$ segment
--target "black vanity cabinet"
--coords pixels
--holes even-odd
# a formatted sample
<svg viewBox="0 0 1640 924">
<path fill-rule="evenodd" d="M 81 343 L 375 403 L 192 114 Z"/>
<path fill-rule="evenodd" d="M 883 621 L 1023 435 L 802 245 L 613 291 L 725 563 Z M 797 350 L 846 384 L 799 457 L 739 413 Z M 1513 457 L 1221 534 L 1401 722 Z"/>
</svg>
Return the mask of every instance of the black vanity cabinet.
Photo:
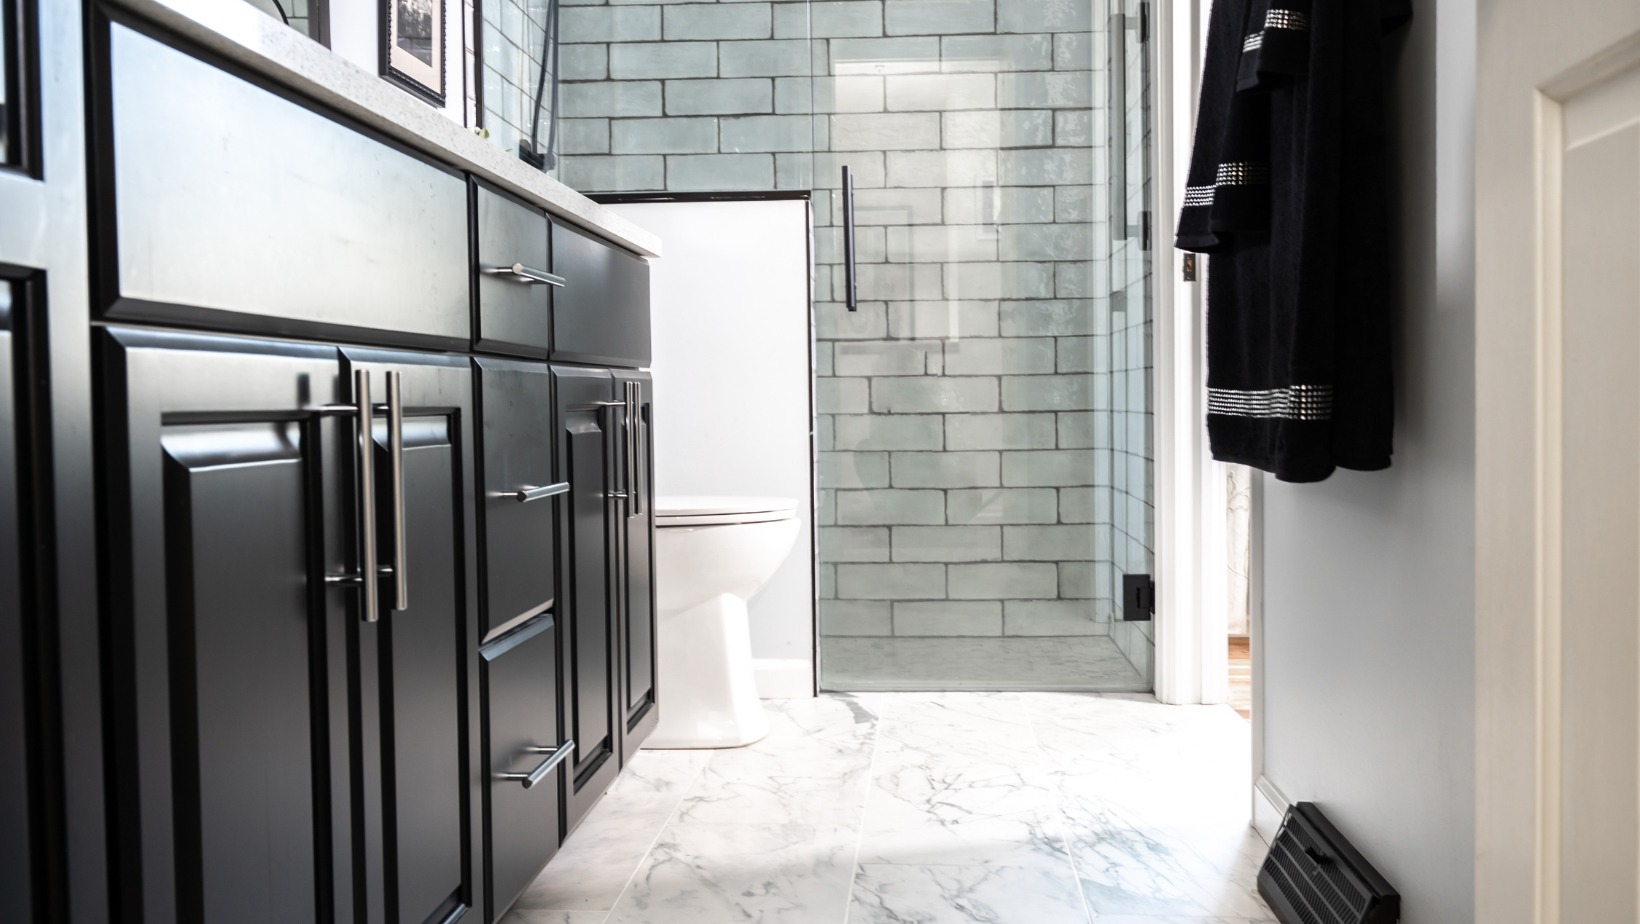
<svg viewBox="0 0 1640 924">
<path fill-rule="evenodd" d="M 468 817 L 479 756 L 469 740 L 474 623 L 470 455 L 471 377 L 464 359 L 115 329 L 102 337 L 109 444 L 113 652 L 118 680 L 111 700 L 126 712 L 115 751 L 124 803 L 133 811 L 123 848 L 140 873 L 143 920 L 281 922 L 300 920 L 419 922 L 447 919 L 476 901 Z"/>
<path fill-rule="evenodd" d="M 642 258 L 552 219 L 535 200 L 485 185 L 470 161 L 413 130 L 380 133 L 256 69 L 236 66 L 120 5 L 86 9 L 83 167 L 86 208 L 63 207 L 90 223 L 73 238 L 89 290 L 74 313 L 20 314 L 9 296 L 28 289 L 12 261 L 0 266 L 0 906 L 4 920 L 56 920 L 68 882 L 110 904 L 75 918 L 167 924 L 450 924 L 500 921 L 657 724 L 653 458 L 648 266 Z M 99 594 L 74 642 L 102 687 L 75 694 L 98 705 L 94 716 L 58 726 L 50 633 L 65 625 L 31 615 L 57 561 Z M 47 514 L 63 507 L 40 463 L 82 413 L 86 442 L 84 557 L 60 556 Z M 84 350 L 82 395 L 35 393 L 34 350 L 74 343 Z M 87 740 L 105 750 L 73 767 L 80 790 L 72 801 L 57 790 L 62 763 Z M 71 843 L 66 806 L 81 814 Z"/>
</svg>

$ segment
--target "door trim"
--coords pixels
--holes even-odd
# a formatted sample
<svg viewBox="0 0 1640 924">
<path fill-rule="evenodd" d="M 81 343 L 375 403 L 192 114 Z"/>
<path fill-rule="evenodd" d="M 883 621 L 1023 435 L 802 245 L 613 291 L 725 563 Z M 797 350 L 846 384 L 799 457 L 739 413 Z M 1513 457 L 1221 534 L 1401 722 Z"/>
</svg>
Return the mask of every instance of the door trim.
<svg viewBox="0 0 1640 924">
<path fill-rule="evenodd" d="M 1501 4 L 1491 10 L 1481 5 L 1476 140 L 1476 259 L 1477 315 L 1476 470 L 1475 903 L 1477 920 L 1507 924 L 1556 924 L 1563 920 L 1561 815 L 1563 698 L 1561 551 L 1562 547 L 1563 299 L 1561 243 L 1562 104 L 1595 84 L 1640 66 L 1640 31 L 1592 54 L 1568 70 L 1542 80 L 1521 68 L 1512 43 L 1542 21 L 1535 10 Z M 1542 31 L 1544 61 L 1576 59 L 1584 49 L 1599 49 L 1612 21 L 1640 22 L 1617 3 L 1605 3 L 1585 19 L 1590 26 Z M 1517 236 L 1521 227 L 1537 230 L 1529 246 Z"/>
<path fill-rule="evenodd" d="M 1171 245 L 1171 224 L 1181 205 L 1191 148 L 1208 9 L 1206 0 L 1162 0 L 1154 6 L 1154 182 L 1158 231 L 1152 270 L 1156 285 L 1154 384 L 1156 420 L 1155 448 L 1157 620 L 1154 688 L 1157 699 L 1170 705 L 1227 702 L 1227 578 L 1228 560 L 1226 467 L 1210 457 L 1205 428 L 1205 338 L 1202 283 L 1182 280 L 1180 255 Z"/>
</svg>

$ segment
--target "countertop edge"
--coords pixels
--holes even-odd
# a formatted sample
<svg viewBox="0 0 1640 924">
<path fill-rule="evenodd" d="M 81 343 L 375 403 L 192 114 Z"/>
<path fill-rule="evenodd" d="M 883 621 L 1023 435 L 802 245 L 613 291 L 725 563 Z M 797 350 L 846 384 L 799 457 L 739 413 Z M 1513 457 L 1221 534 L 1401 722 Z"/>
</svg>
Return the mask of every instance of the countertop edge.
<svg viewBox="0 0 1640 924">
<path fill-rule="evenodd" d="M 557 217 L 643 256 L 659 257 L 662 247 L 659 237 L 514 157 L 404 91 L 245 3 L 220 0 L 116 0 L 119 7 L 174 31 L 229 60 L 445 164 L 465 171 L 538 205 Z"/>
</svg>

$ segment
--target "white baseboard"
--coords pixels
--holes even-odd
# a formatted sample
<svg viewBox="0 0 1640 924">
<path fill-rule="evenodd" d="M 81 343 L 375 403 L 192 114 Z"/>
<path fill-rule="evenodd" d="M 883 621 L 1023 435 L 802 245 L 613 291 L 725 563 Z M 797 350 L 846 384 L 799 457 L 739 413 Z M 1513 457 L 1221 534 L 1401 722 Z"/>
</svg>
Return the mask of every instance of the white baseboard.
<svg viewBox="0 0 1640 924">
<path fill-rule="evenodd" d="M 1289 801 L 1274 784 L 1262 775 L 1256 780 L 1253 789 L 1253 826 L 1267 845 L 1272 842 L 1290 805 Z"/>
<path fill-rule="evenodd" d="M 753 666 L 756 686 L 760 699 L 787 699 L 810 698 L 814 696 L 814 683 L 812 662 L 806 659 L 753 659 Z"/>
</svg>

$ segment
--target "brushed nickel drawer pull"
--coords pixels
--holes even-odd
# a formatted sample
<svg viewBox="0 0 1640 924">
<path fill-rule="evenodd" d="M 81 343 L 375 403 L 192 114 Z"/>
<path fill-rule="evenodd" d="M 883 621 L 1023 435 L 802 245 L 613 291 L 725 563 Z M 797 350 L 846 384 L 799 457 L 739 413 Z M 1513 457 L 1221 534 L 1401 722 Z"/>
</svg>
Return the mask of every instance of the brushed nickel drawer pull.
<svg viewBox="0 0 1640 924">
<path fill-rule="evenodd" d="M 563 277 L 546 271 L 533 268 L 521 263 L 515 263 L 508 266 L 485 268 L 485 272 L 492 275 L 510 276 L 517 281 L 526 284 L 546 284 L 558 287 L 565 287 L 568 281 Z"/>
<path fill-rule="evenodd" d="M 531 789 L 574 752 L 576 743 L 571 739 L 555 749 L 550 747 L 530 746 L 523 749 L 524 753 L 550 755 L 542 763 L 528 773 L 518 772 L 506 772 L 497 775 L 498 780 L 520 782 L 525 790 Z"/>
<path fill-rule="evenodd" d="M 571 490 L 571 485 L 567 482 L 543 486 L 521 488 L 513 494 L 519 503 L 526 503 L 567 493 Z"/>
</svg>

